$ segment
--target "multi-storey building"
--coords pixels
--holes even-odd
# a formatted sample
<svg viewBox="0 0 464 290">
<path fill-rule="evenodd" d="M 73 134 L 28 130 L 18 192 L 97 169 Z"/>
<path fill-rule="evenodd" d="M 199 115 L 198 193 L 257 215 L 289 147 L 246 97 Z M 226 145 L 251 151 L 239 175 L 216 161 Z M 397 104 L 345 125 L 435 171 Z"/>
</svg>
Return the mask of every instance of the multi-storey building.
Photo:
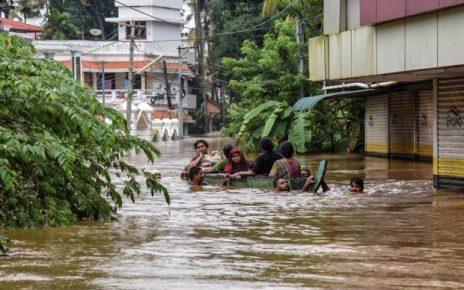
<svg viewBox="0 0 464 290">
<path fill-rule="evenodd" d="M 178 50 L 181 46 L 181 31 L 183 22 L 181 16 L 182 0 L 119 0 L 114 2 L 118 10 L 118 18 L 107 18 L 106 21 L 117 23 L 117 29 L 109 34 L 118 35 L 118 39 L 114 41 L 76 40 L 38 40 L 34 41 L 39 57 L 50 57 L 61 62 L 71 70 L 76 78 L 94 89 L 98 97 L 109 104 L 115 104 L 123 102 L 127 92 L 129 63 L 131 26 L 134 26 L 135 49 L 133 55 L 134 82 L 135 98 L 153 102 L 156 110 L 167 111 L 167 103 L 166 78 L 162 61 L 166 61 L 167 80 L 169 81 L 171 101 L 175 107 L 182 87 L 183 109 L 196 109 L 197 104 L 195 95 L 189 93 L 188 81 L 194 76 L 188 65 L 182 57 L 183 50 Z"/>
<path fill-rule="evenodd" d="M 369 88 L 361 92 L 365 98 L 365 148 L 366 154 L 394 157 L 403 157 L 433 160 L 434 187 L 464 187 L 464 5 L 464 1 L 456 0 L 324 0 L 324 35 L 309 39 L 309 55 L 310 79 L 314 81 L 324 81 L 326 89 L 338 89 Z M 350 92 L 351 97 L 357 92 Z"/>
</svg>

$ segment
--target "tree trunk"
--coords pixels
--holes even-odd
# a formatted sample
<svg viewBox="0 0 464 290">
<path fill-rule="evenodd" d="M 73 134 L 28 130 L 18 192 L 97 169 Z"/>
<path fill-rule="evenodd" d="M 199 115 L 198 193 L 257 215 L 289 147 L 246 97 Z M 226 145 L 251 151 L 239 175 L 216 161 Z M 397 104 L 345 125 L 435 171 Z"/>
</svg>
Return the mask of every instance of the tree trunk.
<svg viewBox="0 0 464 290">
<path fill-rule="evenodd" d="M 101 9 L 98 3 L 98 1 L 92 0 L 94 1 L 90 1 L 90 4 L 93 9 L 92 10 L 92 11 L 96 18 L 99 28 L 101 31 L 101 38 L 104 39 L 106 38 L 105 27 L 105 19 L 104 21 L 105 16 L 102 14 Z"/>
</svg>

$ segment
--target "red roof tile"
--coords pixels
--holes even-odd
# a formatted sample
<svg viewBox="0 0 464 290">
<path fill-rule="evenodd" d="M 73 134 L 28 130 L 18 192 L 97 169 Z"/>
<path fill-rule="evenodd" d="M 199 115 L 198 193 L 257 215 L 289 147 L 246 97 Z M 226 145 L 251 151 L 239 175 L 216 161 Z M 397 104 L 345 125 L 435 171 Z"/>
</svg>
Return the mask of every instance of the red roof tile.
<svg viewBox="0 0 464 290">
<path fill-rule="evenodd" d="M 105 69 L 109 70 L 116 69 L 128 69 L 129 65 L 129 61 L 105 61 Z M 90 61 L 82 60 L 82 69 L 85 70 L 93 70 L 91 69 L 97 70 L 101 69 L 101 61 Z M 142 61 L 134 61 L 134 69 L 141 69 L 150 63 L 149 59 Z M 179 63 L 167 63 L 167 71 L 177 71 L 179 67 Z M 156 63 L 150 67 L 153 69 L 156 69 L 160 70 L 164 69 L 161 63 Z M 190 72 L 190 70 L 186 64 L 182 64 L 181 70 L 185 72 Z M 67 61 L 61 61 L 66 67 L 71 68 L 71 60 Z"/>
<path fill-rule="evenodd" d="M 42 31 L 42 27 L 40 26 L 24 23 L 5 18 L 0 18 L 0 24 L 1 24 L 6 27 L 11 31 L 20 32 L 40 32 Z"/>
</svg>

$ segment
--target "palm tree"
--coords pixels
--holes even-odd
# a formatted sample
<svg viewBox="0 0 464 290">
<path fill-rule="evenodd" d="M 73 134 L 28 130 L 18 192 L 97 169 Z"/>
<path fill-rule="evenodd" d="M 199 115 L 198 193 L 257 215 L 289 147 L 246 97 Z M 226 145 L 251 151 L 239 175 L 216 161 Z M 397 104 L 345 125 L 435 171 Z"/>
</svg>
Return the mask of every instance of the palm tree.
<svg viewBox="0 0 464 290">
<path fill-rule="evenodd" d="M 78 27 L 69 21 L 70 14 L 65 12 L 60 12 L 58 9 L 52 8 L 53 9 L 45 14 L 46 21 L 44 27 L 42 37 L 43 39 L 47 39 L 62 40 L 74 35 L 78 35 L 80 33 Z"/>
</svg>

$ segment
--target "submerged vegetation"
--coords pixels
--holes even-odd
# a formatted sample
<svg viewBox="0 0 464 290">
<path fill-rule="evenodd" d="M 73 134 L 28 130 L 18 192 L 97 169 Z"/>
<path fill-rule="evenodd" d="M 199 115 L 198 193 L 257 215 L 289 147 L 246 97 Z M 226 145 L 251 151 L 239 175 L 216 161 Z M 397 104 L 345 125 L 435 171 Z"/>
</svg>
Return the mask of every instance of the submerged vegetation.
<svg viewBox="0 0 464 290">
<path fill-rule="evenodd" d="M 113 212 L 122 206 L 123 195 L 132 200 L 140 193 L 142 185 L 135 179 L 142 173 L 145 178 L 145 185 L 152 193 L 162 192 L 169 204 L 169 196 L 166 189 L 158 184 L 151 173 L 141 171 L 122 160 L 125 154 L 132 151 L 145 154 L 150 163 L 159 153 L 152 143 L 130 135 L 123 115 L 116 111 L 99 103 L 94 97 L 91 91 L 73 79 L 68 70 L 62 65 L 55 61 L 47 59 L 34 59 L 35 51 L 32 45 L 22 38 L 0 35 L 0 228 L 13 227 L 56 226 L 72 224 L 77 220 L 87 219 L 108 220 Z M 113 176 L 123 178 L 126 182 L 123 188 L 117 188 L 112 181 Z M 5 251 L 6 238 L 0 238 L 0 252 Z"/>
</svg>

